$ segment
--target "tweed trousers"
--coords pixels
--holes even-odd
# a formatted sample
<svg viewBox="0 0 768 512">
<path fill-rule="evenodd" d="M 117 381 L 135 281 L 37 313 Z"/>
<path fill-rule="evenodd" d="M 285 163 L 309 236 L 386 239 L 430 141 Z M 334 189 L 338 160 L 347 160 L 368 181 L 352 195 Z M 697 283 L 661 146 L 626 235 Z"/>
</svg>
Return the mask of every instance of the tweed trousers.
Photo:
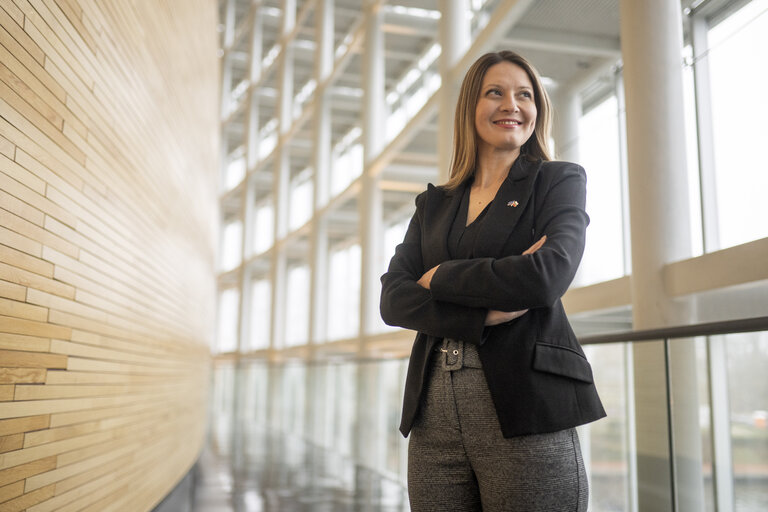
<svg viewBox="0 0 768 512">
<path fill-rule="evenodd" d="M 443 344 L 432 357 L 431 375 L 419 415 L 410 433 L 408 469 L 408 490 L 412 512 L 587 512 L 588 485 L 577 433 L 572 429 L 551 433 L 504 438 L 476 350 L 473 345 L 445 339 Z"/>
</svg>

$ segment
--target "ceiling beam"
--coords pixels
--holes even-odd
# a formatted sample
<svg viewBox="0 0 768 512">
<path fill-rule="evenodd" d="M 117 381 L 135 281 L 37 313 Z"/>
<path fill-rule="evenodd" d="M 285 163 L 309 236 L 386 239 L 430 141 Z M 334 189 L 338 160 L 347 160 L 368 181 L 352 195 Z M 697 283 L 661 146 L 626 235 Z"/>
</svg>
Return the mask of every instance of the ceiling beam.
<svg viewBox="0 0 768 512">
<path fill-rule="evenodd" d="M 503 39 L 502 44 L 507 47 L 547 51 L 565 54 L 608 57 L 617 59 L 621 57 L 620 41 L 618 37 L 606 37 L 580 33 L 515 26 L 509 31 L 507 36 Z"/>
</svg>

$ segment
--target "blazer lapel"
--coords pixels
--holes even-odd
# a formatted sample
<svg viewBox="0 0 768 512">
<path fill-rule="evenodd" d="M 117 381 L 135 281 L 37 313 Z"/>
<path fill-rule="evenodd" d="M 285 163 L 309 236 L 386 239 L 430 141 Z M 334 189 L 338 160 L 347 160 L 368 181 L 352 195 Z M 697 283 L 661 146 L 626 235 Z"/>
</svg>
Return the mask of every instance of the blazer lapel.
<svg viewBox="0 0 768 512">
<path fill-rule="evenodd" d="M 533 193 L 533 189 L 541 164 L 541 160 L 534 162 L 527 161 L 521 156 L 515 161 L 507 177 L 500 187 L 480 228 L 475 247 L 475 255 L 489 257 L 500 257 L 502 250 L 512 231 L 529 202 Z"/>
<path fill-rule="evenodd" d="M 432 184 L 428 184 L 424 215 L 424 226 L 422 234 L 422 260 L 426 271 L 439 264 L 450 259 L 447 242 L 449 231 L 459 208 L 466 184 L 466 182 L 453 191 L 448 191 L 441 187 L 436 187 Z"/>
</svg>

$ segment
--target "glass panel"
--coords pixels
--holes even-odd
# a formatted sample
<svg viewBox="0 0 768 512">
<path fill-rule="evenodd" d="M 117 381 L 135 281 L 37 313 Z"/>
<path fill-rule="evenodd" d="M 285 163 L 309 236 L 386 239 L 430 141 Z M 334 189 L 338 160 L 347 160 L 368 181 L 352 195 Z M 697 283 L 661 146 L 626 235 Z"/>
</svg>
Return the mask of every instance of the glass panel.
<svg viewBox="0 0 768 512">
<path fill-rule="evenodd" d="M 300 227 L 310 219 L 313 207 L 313 184 L 311 179 L 305 179 L 305 180 L 292 186 L 290 197 L 289 229 L 294 230 Z"/>
<path fill-rule="evenodd" d="M 670 378 L 673 425 L 673 446 L 677 479 L 677 499 L 681 509 L 692 509 L 704 511 L 715 511 L 712 460 L 712 429 L 711 414 L 713 406 L 709 391 L 710 387 L 709 376 L 707 347 L 705 338 L 687 338 L 670 340 Z"/>
<path fill-rule="evenodd" d="M 289 269 L 287 277 L 287 295 L 286 304 L 290 306 L 286 308 L 285 327 L 285 334 L 286 346 L 292 346 L 301 345 L 307 343 L 308 337 L 309 293 L 309 270 L 307 266 L 300 266 Z"/>
<path fill-rule="evenodd" d="M 242 224 L 238 219 L 237 221 L 229 222 L 224 225 L 221 240 L 221 251 L 220 270 L 227 271 L 236 267 L 241 263 L 242 253 Z"/>
<path fill-rule="evenodd" d="M 242 150 L 238 150 L 238 156 L 232 157 L 225 171 L 225 176 L 224 189 L 229 190 L 233 188 L 241 182 L 246 173 L 246 161 L 244 155 L 242 155 Z"/>
<path fill-rule="evenodd" d="M 271 285 L 269 281 L 265 279 L 252 281 L 251 298 L 250 339 L 249 350 L 256 350 L 268 348 L 270 344 L 271 310 Z"/>
<path fill-rule="evenodd" d="M 329 260 L 329 274 L 328 291 L 329 295 L 328 308 L 327 339 L 332 340 L 352 337 L 358 335 L 359 323 L 359 306 L 361 267 L 361 251 L 358 243 L 348 247 L 331 252 Z"/>
<path fill-rule="evenodd" d="M 581 162 L 587 173 L 587 197 L 586 208 L 591 220 L 587 230 L 585 252 L 573 285 L 583 286 L 624 276 L 624 267 L 622 193 L 619 150 L 619 122 L 617 101 L 615 96 L 611 96 L 583 116 L 579 124 L 579 153 Z"/>
<path fill-rule="evenodd" d="M 237 350 L 238 342 L 238 334 L 237 334 L 239 314 L 238 313 L 240 293 L 238 289 L 234 288 L 224 289 L 220 294 L 218 306 L 218 325 L 216 346 L 219 353 L 229 352 L 233 352 Z"/>
<path fill-rule="evenodd" d="M 270 248 L 273 244 L 274 222 L 274 212 L 271 201 L 256 208 L 254 213 L 253 228 L 253 253 L 258 254 L 263 252 Z"/>
<path fill-rule="evenodd" d="M 334 195 L 339 193 L 345 189 L 350 183 L 362 173 L 363 165 L 363 150 L 361 144 L 355 144 L 339 154 L 335 149 L 333 152 L 333 157 L 331 179 L 331 193 Z"/>
<path fill-rule="evenodd" d="M 730 408 L 730 430 L 732 450 L 735 507 L 735 512 L 755 512 L 768 510 L 768 379 L 765 372 L 768 367 L 768 331 L 758 333 L 736 334 L 724 336 L 727 361 L 727 372 Z"/>
<path fill-rule="evenodd" d="M 387 95 L 387 104 L 392 112 L 388 117 L 386 123 L 386 140 L 392 140 L 423 106 L 436 90 L 440 87 L 441 81 L 436 64 L 441 51 L 440 44 L 434 43 L 421 55 L 416 63 L 399 80 Z"/>
<path fill-rule="evenodd" d="M 579 428 L 579 434 L 590 483 L 590 510 L 618 512 L 631 510 L 629 506 L 629 471 L 628 448 L 627 397 L 627 359 L 631 346 L 627 344 L 609 344 L 596 346 L 586 346 L 584 350 L 593 368 L 595 382 L 608 417 L 596 422 Z"/>
<path fill-rule="evenodd" d="M 281 417 L 280 429 L 283 433 L 294 435 L 299 437 L 303 436 L 305 420 L 305 396 L 306 384 L 305 380 L 306 372 L 306 366 L 303 364 L 290 364 L 282 367 L 282 395 L 280 401 Z"/>
<path fill-rule="evenodd" d="M 211 430 L 213 447 L 217 452 L 225 455 L 231 453 L 231 448 L 234 423 L 234 387 L 235 371 L 233 365 L 222 365 L 216 367 L 213 372 L 213 387 L 212 391 L 213 397 L 211 413 Z"/>
<path fill-rule="evenodd" d="M 708 55 L 710 67 L 718 218 L 720 247 L 727 247 L 768 236 L 768 202 L 763 199 L 768 188 L 768 168 L 760 155 L 768 138 L 768 97 L 765 93 L 768 88 L 768 67 L 765 62 L 768 45 L 768 0 L 754 0 L 710 30 Z"/>
</svg>

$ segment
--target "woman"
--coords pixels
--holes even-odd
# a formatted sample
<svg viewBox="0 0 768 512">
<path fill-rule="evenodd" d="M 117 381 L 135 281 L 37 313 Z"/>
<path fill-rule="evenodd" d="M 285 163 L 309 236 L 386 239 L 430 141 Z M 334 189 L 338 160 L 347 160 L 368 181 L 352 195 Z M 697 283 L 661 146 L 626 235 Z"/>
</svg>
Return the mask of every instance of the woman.
<svg viewBox="0 0 768 512">
<path fill-rule="evenodd" d="M 381 313 L 386 323 L 419 331 L 410 357 L 400 431 L 407 437 L 410 432 L 408 486 L 412 511 L 586 511 L 587 481 L 575 426 L 606 416 L 593 383 L 591 369 L 566 318 L 560 298 L 571 283 L 582 255 L 588 217 L 585 211 L 585 172 L 579 165 L 549 160 L 550 102 L 536 71 L 524 58 L 510 51 L 485 54 L 472 65 L 463 81 L 456 110 L 451 178 L 444 186 L 429 188 L 416 198 L 416 209 L 403 243 L 399 245 L 382 280 Z"/>
</svg>

